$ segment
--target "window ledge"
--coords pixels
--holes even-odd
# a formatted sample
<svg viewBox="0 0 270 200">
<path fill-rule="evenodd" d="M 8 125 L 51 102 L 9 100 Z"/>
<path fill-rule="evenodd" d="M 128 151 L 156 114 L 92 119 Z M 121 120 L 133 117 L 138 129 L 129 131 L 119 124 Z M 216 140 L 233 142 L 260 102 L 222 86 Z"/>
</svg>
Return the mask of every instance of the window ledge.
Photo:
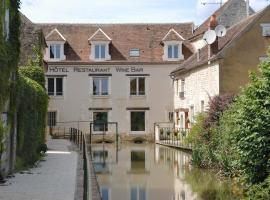
<svg viewBox="0 0 270 200">
<path fill-rule="evenodd" d="M 64 99 L 64 96 L 49 96 L 50 99 Z"/>
<path fill-rule="evenodd" d="M 135 99 L 145 99 L 146 97 L 146 95 L 130 95 L 130 98 Z"/>
<path fill-rule="evenodd" d="M 93 99 L 109 99 L 110 97 L 110 95 L 91 95 Z"/>
<path fill-rule="evenodd" d="M 129 135 L 133 136 L 140 135 L 147 135 L 146 132 L 147 131 L 131 131 Z"/>
</svg>

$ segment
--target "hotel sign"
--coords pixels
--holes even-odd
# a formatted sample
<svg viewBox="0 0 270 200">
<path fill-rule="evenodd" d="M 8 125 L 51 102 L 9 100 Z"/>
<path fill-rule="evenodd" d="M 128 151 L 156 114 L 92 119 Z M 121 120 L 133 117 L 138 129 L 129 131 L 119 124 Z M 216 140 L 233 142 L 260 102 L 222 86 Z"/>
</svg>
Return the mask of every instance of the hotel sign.
<svg viewBox="0 0 270 200">
<path fill-rule="evenodd" d="M 52 66 L 48 67 L 48 72 L 53 73 L 68 73 L 72 72 L 79 73 L 111 73 L 111 67 L 57 67 Z M 142 72 L 145 70 L 141 67 L 114 67 L 115 72 L 122 73 L 135 73 Z"/>
</svg>

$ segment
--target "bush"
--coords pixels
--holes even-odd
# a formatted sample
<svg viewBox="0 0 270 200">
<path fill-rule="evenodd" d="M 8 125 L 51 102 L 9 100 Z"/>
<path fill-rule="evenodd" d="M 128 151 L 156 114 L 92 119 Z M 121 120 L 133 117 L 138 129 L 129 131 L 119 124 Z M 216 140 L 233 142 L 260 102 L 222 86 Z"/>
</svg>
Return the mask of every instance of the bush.
<svg viewBox="0 0 270 200">
<path fill-rule="evenodd" d="M 244 200 L 265 200 L 270 199 L 270 176 L 262 183 L 251 186 L 245 194 L 245 196 Z"/>
<path fill-rule="evenodd" d="M 233 106 L 233 110 L 230 117 L 234 120 L 233 124 L 234 128 L 231 133 L 234 145 L 234 151 L 238 154 L 235 165 L 240 171 L 245 182 L 249 184 L 254 184 L 262 182 L 269 176 L 270 168 L 270 96 L 270 62 L 265 62 L 260 65 L 260 76 L 251 73 L 251 82 L 243 90 Z"/>
<path fill-rule="evenodd" d="M 45 80 L 44 71 L 42 67 L 38 66 L 24 66 L 19 68 L 19 72 L 20 74 L 33 80 L 40 84 L 41 86 L 45 88 Z"/>
<path fill-rule="evenodd" d="M 40 154 L 40 150 L 43 144 L 44 144 L 46 123 L 46 118 L 48 101 L 48 97 L 46 92 L 44 88 L 39 84 L 35 81 L 25 76 L 21 73 L 19 73 L 17 88 L 18 110 L 18 117 L 17 154 L 23 165 L 28 166 L 34 164 L 39 158 Z M 35 77 L 39 77 L 32 74 Z"/>
</svg>

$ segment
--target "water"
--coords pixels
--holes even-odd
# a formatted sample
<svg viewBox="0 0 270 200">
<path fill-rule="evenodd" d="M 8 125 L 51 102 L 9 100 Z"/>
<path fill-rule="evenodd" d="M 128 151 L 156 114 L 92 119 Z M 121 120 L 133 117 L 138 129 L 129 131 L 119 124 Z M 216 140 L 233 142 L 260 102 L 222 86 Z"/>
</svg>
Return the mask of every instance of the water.
<svg viewBox="0 0 270 200">
<path fill-rule="evenodd" d="M 233 196 L 230 182 L 225 181 L 221 181 L 212 173 L 208 171 L 196 169 L 192 169 L 190 164 L 191 154 L 174 149 L 152 144 L 121 144 L 116 151 L 116 145 L 110 144 L 99 144 L 92 147 L 92 152 L 94 167 L 96 171 L 101 193 L 104 200 L 209 200 L 213 200 L 217 199 L 224 200 L 238 199 Z"/>
</svg>

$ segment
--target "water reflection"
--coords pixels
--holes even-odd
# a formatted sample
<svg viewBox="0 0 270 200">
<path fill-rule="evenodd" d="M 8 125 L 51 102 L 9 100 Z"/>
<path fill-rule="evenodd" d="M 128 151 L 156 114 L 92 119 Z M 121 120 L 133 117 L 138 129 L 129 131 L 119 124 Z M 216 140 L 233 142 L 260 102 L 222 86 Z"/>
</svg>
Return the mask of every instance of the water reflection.
<svg viewBox="0 0 270 200">
<path fill-rule="evenodd" d="M 100 144 L 92 147 L 92 155 L 94 164 L 98 179 L 103 200 L 177 200 L 218 199 L 219 195 L 214 196 L 210 194 L 223 190 L 221 188 L 229 188 L 228 184 L 224 187 L 224 183 L 216 180 L 215 177 L 204 171 L 199 170 L 195 171 L 191 168 L 190 163 L 191 158 L 190 154 L 173 149 L 157 145 L 147 144 L 122 144 L 120 149 L 116 149 L 115 145 L 111 144 L 104 145 Z M 210 181 L 212 184 L 207 185 Z M 224 199 L 230 199 L 225 197 L 224 197 Z M 231 193 L 226 190 L 227 193 Z"/>
</svg>

